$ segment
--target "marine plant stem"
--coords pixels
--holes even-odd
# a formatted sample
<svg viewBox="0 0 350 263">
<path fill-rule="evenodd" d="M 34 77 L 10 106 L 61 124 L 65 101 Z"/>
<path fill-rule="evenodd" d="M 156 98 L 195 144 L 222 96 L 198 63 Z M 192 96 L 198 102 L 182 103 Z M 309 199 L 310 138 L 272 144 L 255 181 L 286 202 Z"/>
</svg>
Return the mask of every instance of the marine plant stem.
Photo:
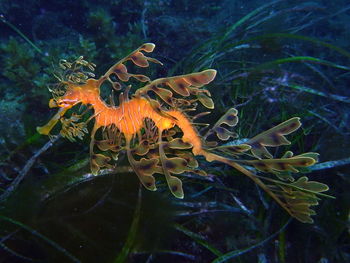
<svg viewBox="0 0 350 263">
<path fill-rule="evenodd" d="M 28 43 L 35 49 L 38 53 L 43 54 L 43 51 L 37 46 L 27 37 L 15 26 L 11 23 L 5 19 L 4 15 L 0 14 L 0 20 L 7 25 L 19 35 Z"/>
</svg>

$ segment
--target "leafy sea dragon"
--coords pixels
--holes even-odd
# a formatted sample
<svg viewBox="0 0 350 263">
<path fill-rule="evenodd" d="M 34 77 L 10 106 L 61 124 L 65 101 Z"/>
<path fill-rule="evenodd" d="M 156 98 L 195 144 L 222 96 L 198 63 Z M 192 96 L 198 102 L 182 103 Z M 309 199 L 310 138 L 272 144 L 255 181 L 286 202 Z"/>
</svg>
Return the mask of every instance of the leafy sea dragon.
<svg viewBox="0 0 350 263">
<path fill-rule="evenodd" d="M 195 111 L 199 103 L 209 109 L 215 108 L 210 92 L 203 87 L 215 78 L 216 70 L 211 69 L 189 74 L 151 80 L 145 75 L 129 73 L 126 63 L 132 63 L 139 67 L 148 67 L 150 62 L 163 64 L 157 60 L 144 55 L 153 51 L 155 45 L 147 42 L 115 64 L 100 79 L 95 79 L 93 73 L 95 65 L 86 61 L 81 56 L 75 62 L 60 61 L 60 72 L 56 76 L 60 82 L 50 90 L 53 96 L 49 103 L 49 107 L 59 107 L 59 110 L 47 124 L 36 129 L 40 134 L 49 135 L 54 126 L 60 121 L 61 125 L 60 134 L 72 141 L 88 133 L 87 123 L 94 119 L 94 125 L 91 132 L 90 153 L 91 172 L 97 176 L 101 168 L 113 168 L 111 162 L 118 159 L 119 151 L 125 151 L 130 164 L 145 188 L 152 191 L 157 190 L 153 174 L 163 174 L 171 192 L 177 198 L 184 198 L 182 182 L 176 175 L 189 172 L 205 176 L 205 171 L 201 170 L 195 157 L 201 155 L 209 162 L 218 161 L 231 166 L 247 176 L 257 184 L 292 216 L 302 222 L 313 222 L 310 216 L 316 213 L 309 207 L 318 204 L 319 196 L 327 196 L 321 192 L 329 190 L 327 185 L 313 181 L 304 176 L 295 181 L 291 174 L 314 164 L 319 154 L 311 152 L 295 155 L 289 150 L 280 158 L 274 158 L 267 148 L 290 144 L 285 136 L 297 130 L 301 125 L 299 118 L 294 117 L 238 145 L 224 144 L 219 145 L 216 141 L 226 141 L 237 136 L 230 128 L 238 123 L 237 109 L 231 108 L 203 135 L 199 135 L 194 120 L 210 112 L 202 112 L 192 116 L 188 113 Z M 100 87 L 105 82 L 110 84 L 114 90 L 119 91 L 119 106 L 116 106 L 112 94 L 108 104 L 100 97 Z M 130 85 L 125 85 L 130 79 L 146 84 L 129 97 Z M 68 114 L 67 111 L 78 104 L 87 106 L 85 112 Z M 273 174 L 278 178 L 262 177 L 252 170 Z M 88 118 L 82 117 L 92 109 L 94 113 Z M 247 169 L 248 165 L 254 168 Z M 265 184 L 263 180 L 270 184 Z"/>
</svg>

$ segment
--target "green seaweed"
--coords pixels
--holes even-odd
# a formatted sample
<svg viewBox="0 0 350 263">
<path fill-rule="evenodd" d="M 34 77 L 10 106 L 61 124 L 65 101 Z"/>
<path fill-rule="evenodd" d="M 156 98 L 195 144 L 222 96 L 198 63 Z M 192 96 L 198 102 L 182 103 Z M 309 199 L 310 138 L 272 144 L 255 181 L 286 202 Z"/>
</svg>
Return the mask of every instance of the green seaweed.
<svg viewBox="0 0 350 263">
<path fill-rule="evenodd" d="M 289 225 L 290 221 L 289 219 L 278 231 L 274 233 L 262 240 L 258 243 L 256 244 L 243 249 L 239 249 L 237 250 L 231 251 L 219 257 L 212 261 L 212 263 L 219 263 L 226 262 L 245 253 L 249 252 L 254 249 L 261 246 L 272 239 L 279 235 L 280 233 L 284 231 L 285 228 Z"/>
<path fill-rule="evenodd" d="M 68 258 L 74 262 L 80 262 L 80 260 L 79 260 L 75 257 L 68 251 L 64 248 L 52 240 L 48 238 L 29 226 L 11 218 L 7 217 L 3 215 L 0 215 L 0 219 L 11 223 L 29 232 L 33 235 L 36 236 L 44 241 L 54 248 L 62 253 Z"/>
<path fill-rule="evenodd" d="M 135 208 L 135 210 L 128 234 L 127 238 L 124 245 L 122 249 L 118 255 L 113 262 L 116 263 L 121 263 L 125 262 L 132 251 L 134 245 L 136 241 L 136 235 L 139 227 L 139 223 L 141 215 L 140 214 L 142 198 L 141 190 L 141 186 L 140 185 L 138 196 L 137 204 Z"/>
<path fill-rule="evenodd" d="M 175 224 L 175 226 L 174 227 L 179 231 L 185 234 L 194 240 L 194 241 L 203 246 L 209 250 L 214 254 L 217 256 L 222 256 L 222 252 L 221 252 L 216 248 L 208 242 L 201 236 L 195 233 L 194 233 L 188 229 L 187 229 L 183 226 L 179 224 Z"/>
</svg>

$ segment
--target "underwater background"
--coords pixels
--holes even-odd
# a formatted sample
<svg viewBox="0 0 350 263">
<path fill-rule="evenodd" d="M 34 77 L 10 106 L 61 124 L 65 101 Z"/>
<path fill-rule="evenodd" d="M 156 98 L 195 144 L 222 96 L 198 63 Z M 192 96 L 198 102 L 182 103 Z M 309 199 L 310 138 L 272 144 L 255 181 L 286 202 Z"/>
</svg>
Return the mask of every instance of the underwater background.
<svg viewBox="0 0 350 263">
<path fill-rule="evenodd" d="M 0 262 L 275 262 L 350 262 L 350 175 L 350 115 L 350 2 L 345 0 L 327 1 L 252 1 L 220 0 L 214 1 L 162 0 L 140 1 L 114 0 L 38 1 L 0 0 L 0 7 L 0 244 Z M 214 81 L 207 86 L 216 108 L 205 120 L 211 125 L 232 106 L 239 111 L 239 123 L 234 129 L 241 139 L 249 138 L 291 117 L 300 116 L 303 127 L 289 136 L 293 144 L 285 149 L 300 152 L 320 152 L 319 163 L 304 172 L 310 179 L 327 184 L 331 189 L 325 193 L 336 198 L 322 198 L 314 208 L 313 224 L 305 224 L 293 219 L 250 180 L 224 164 L 207 162 L 199 158 L 201 168 L 208 173 L 208 177 L 181 175 L 186 195 L 184 199 L 176 199 L 169 192 L 163 179 L 159 178 L 158 192 L 151 192 L 141 187 L 139 181 L 125 159 L 120 158 L 116 169 L 94 176 L 89 172 L 89 135 L 73 143 L 65 138 L 41 136 L 35 128 L 45 124 L 55 113 L 47 107 L 51 95 L 47 87 L 57 81 L 53 72 L 60 59 L 73 60 L 81 56 L 97 65 L 95 74 L 100 77 L 112 65 L 142 44 L 149 42 L 156 43 L 156 50 L 151 54 L 165 65 L 148 68 L 147 73 L 154 78 L 185 74 L 213 67 L 218 72 Z"/>
</svg>

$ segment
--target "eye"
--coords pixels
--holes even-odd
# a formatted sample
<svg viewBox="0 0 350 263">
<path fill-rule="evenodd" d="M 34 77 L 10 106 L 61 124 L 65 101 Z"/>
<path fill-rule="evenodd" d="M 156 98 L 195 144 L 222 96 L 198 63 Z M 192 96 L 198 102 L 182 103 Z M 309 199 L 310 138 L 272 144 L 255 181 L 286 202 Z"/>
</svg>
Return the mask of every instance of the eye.
<svg viewBox="0 0 350 263">
<path fill-rule="evenodd" d="M 66 104 L 67 103 L 63 100 L 60 99 L 55 101 L 58 108 L 59 107 L 64 107 Z"/>
</svg>

